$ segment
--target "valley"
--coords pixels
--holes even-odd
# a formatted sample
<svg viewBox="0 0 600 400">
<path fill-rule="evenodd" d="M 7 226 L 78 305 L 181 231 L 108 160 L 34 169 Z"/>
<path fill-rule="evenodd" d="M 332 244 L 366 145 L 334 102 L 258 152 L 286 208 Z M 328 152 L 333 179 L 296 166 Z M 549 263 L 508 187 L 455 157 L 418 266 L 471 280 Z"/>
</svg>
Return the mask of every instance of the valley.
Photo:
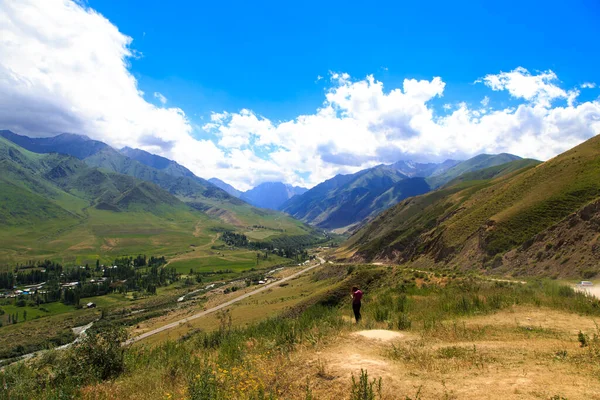
<svg viewBox="0 0 600 400">
<path fill-rule="evenodd" d="M 335 178 L 305 192 L 289 197 L 283 204 L 319 205 L 310 218 L 254 207 L 166 159 L 129 148 L 120 153 L 96 143 L 91 148 L 101 150 L 91 155 L 75 145 L 81 138 L 61 138 L 75 140 L 70 156 L 48 152 L 47 141 L 26 142 L 33 152 L 0 138 L 2 162 L 2 259 L 3 296 L 0 300 L 2 378 L 9 383 L 4 393 L 11 398 L 25 396 L 52 398 L 60 393 L 83 398 L 256 398 L 395 399 L 400 392 L 404 398 L 482 398 L 486 385 L 504 388 L 497 393 L 507 398 L 595 398 L 598 348 L 595 319 L 599 317 L 600 301 L 590 293 L 574 289 L 575 282 L 596 277 L 597 185 L 598 142 L 595 138 L 545 163 L 504 154 L 436 164 L 397 163 Z M 355 323 L 351 317 L 348 290 L 356 285 L 366 292 L 362 321 Z M 39 371 L 50 373 L 49 386 L 32 387 L 40 378 Z M 88 328 L 69 349 L 42 351 L 73 342 L 82 326 Z M 567 376 L 575 383 L 568 389 L 556 377 Z M 95 362 L 85 348 L 95 348 L 102 356 Z"/>
<path fill-rule="evenodd" d="M 0 400 L 600 400 L 600 40 L 600 1 L 567 2 L 331 2 L 0 0 Z"/>
</svg>

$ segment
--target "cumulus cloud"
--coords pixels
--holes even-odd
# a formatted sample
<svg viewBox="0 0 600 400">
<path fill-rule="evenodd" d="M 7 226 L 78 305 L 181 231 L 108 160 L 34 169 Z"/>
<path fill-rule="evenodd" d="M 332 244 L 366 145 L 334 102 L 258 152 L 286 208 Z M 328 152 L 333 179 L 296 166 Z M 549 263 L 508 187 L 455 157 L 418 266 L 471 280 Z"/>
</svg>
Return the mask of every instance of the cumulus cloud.
<svg viewBox="0 0 600 400">
<path fill-rule="evenodd" d="M 489 108 L 490 98 L 486 95 L 481 102 L 482 108 L 473 108 L 463 101 L 453 111 L 444 116 L 436 115 L 430 100 L 444 96 L 445 84 L 440 77 L 424 80 L 405 79 L 401 88 L 384 91 L 383 83 L 370 76 L 354 81 L 348 74 L 331 73 L 332 86 L 326 94 L 324 104 L 313 114 L 299 116 L 292 120 L 276 123 L 245 109 L 242 113 L 226 113 L 214 114 L 214 120 L 203 128 L 220 136 L 221 140 L 250 149 L 254 143 L 273 144 L 279 149 L 271 154 L 270 161 L 293 177 L 294 171 L 309 172 L 312 176 L 306 183 L 313 184 L 341 172 L 352 172 L 384 162 L 392 162 L 402 158 L 426 161 L 440 161 L 447 158 L 462 159 L 484 152 L 491 153 L 508 152 L 531 158 L 547 159 L 595 135 L 600 133 L 600 103 L 596 101 L 577 104 L 578 89 L 566 90 L 558 86 L 555 72 L 549 71 L 533 74 L 520 66 L 513 71 L 486 76 L 481 82 L 494 91 L 503 90 L 515 97 L 526 101 L 514 107 L 501 109 Z M 561 98 L 566 104 L 552 107 L 552 102 Z M 252 133 L 239 140 L 243 133 Z M 452 107 L 444 105 L 447 112 Z"/>
<path fill-rule="evenodd" d="M 511 152 L 522 156 L 547 159 L 600 132 L 600 104 L 598 100 L 578 103 L 578 88 L 563 88 L 554 71 L 531 72 L 522 67 L 480 78 L 478 88 L 491 93 L 504 90 L 516 100 L 510 108 L 493 109 L 487 96 L 474 106 L 461 102 L 446 106 L 438 114 L 435 105 L 447 89 L 442 77 L 418 80 L 406 78 L 399 87 L 388 88 L 372 75 L 357 79 L 344 72 L 331 72 L 323 101 L 314 112 L 283 121 L 274 121 L 249 109 L 215 111 L 204 125 L 195 129 L 183 110 L 166 106 L 167 100 L 161 93 L 153 92 L 158 105 L 146 100 L 130 70 L 129 59 L 137 56 L 131 46 L 132 40 L 100 14 L 78 2 L 63 0 L 4 0 L 0 5 L 0 92 L 0 127 L 27 134 L 44 135 L 66 132 L 82 133 L 117 147 L 138 147 L 174 159 L 204 178 L 216 176 L 244 190 L 261 182 L 278 180 L 297 185 L 311 186 L 340 173 L 349 173 L 385 162 L 410 159 L 418 161 L 442 161 L 447 158 L 462 159 L 481 153 Z M 591 83 L 579 88 L 590 88 Z"/>
<path fill-rule="evenodd" d="M 568 98 L 569 94 L 555 83 L 558 79 L 555 73 L 550 70 L 542 72 L 536 75 L 532 75 L 529 71 L 522 67 L 518 67 L 513 71 L 487 75 L 477 82 L 482 81 L 494 91 L 507 90 L 513 97 L 527 100 L 543 106 L 549 106 L 552 101 L 559 98 Z"/>
<path fill-rule="evenodd" d="M 78 3 L 67 0 L 7 0 L 0 2 L 0 126 L 23 134 L 48 135 L 65 132 L 83 133 L 91 137 L 103 140 L 117 147 L 127 146 L 138 147 L 171 156 L 192 150 L 210 153 L 187 160 L 200 170 L 221 156 L 222 152 L 213 142 L 195 140 L 190 136 L 192 129 L 183 109 L 158 107 L 146 101 L 129 69 L 129 60 L 137 55 L 130 47 L 132 39 L 122 33 L 109 21 L 97 12 Z M 167 98 L 156 92 L 155 96 L 163 106 Z"/>
</svg>

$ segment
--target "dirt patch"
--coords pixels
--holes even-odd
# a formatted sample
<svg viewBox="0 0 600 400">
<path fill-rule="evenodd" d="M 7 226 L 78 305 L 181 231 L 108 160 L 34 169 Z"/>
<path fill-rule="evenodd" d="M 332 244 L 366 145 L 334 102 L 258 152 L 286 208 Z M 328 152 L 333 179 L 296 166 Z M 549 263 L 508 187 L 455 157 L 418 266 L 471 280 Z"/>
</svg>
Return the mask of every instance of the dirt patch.
<svg viewBox="0 0 600 400">
<path fill-rule="evenodd" d="M 213 207 L 206 212 L 209 215 L 218 218 L 224 222 L 238 227 L 243 227 L 244 225 L 241 220 L 236 217 L 234 213 L 226 210 Z"/>
<path fill-rule="evenodd" d="M 452 399 L 546 399 L 551 398 L 600 399 L 599 383 L 597 379 L 598 367 L 593 363 L 587 363 L 587 350 L 578 346 L 577 333 L 581 330 L 591 335 L 596 332 L 593 318 L 545 308 L 517 306 L 494 314 L 462 319 L 448 325 L 453 329 L 469 332 L 478 327 L 485 330 L 486 334 L 472 339 L 451 334 L 426 334 L 426 341 L 416 334 L 383 330 L 366 330 L 340 334 L 336 340 L 314 352 L 298 358 L 290 370 L 297 368 L 299 377 L 296 386 L 300 392 L 309 377 L 315 398 L 324 399 L 347 398 L 348 386 L 353 376 L 357 378 L 363 369 L 369 372 L 369 380 L 382 378 L 382 399 L 389 400 L 409 397 L 427 399 L 447 398 Z M 402 340 L 388 341 L 377 339 L 381 332 L 386 336 L 401 335 Z"/>
<path fill-rule="evenodd" d="M 104 242 L 102 246 L 101 245 L 101 250 L 104 252 L 112 251 L 113 249 L 119 245 L 120 240 L 117 238 L 104 238 Z"/>
<path fill-rule="evenodd" d="M 387 330 L 375 329 L 373 330 L 367 330 L 359 331 L 352 334 L 355 336 L 360 336 L 369 339 L 382 341 L 386 342 L 390 341 L 397 340 L 404 338 L 404 335 L 398 332 Z"/>
</svg>

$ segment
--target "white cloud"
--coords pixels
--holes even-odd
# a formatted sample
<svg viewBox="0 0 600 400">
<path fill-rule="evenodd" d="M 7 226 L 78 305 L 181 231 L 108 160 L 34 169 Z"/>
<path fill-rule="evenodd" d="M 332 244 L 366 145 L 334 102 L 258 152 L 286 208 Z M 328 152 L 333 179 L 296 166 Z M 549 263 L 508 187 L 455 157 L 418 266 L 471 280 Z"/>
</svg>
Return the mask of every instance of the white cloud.
<svg viewBox="0 0 600 400">
<path fill-rule="evenodd" d="M 161 104 L 165 105 L 167 102 L 168 101 L 166 97 L 160 93 L 158 92 L 154 92 L 154 97 L 159 100 Z"/>
<path fill-rule="evenodd" d="M 560 98 L 568 98 L 567 92 L 559 87 L 554 82 L 558 80 L 556 74 L 552 71 L 544 71 L 537 75 L 532 75 L 529 71 L 522 67 L 518 67 L 513 71 L 487 75 L 476 82 L 482 81 L 494 91 L 507 90 L 514 98 L 521 98 L 539 105 L 548 107 L 553 100 Z"/>
<path fill-rule="evenodd" d="M 192 125 L 183 110 L 165 106 L 160 93 L 154 93 L 160 106 L 146 102 L 130 69 L 129 60 L 136 55 L 130 46 L 132 40 L 94 10 L 68 0 L 3 0 L 0 7 L 0 126 L 21 133 L 38 135 L 65 132 L 83 133 L 117 147 L 126 146 L 139 147 L 174 159 L 206 178 L 216 176 L 243 189 L 267 180 L 282 180 L 288 183 L 311 186 L 340 173 L 348 173 L 384 162 L 393 162 L 400 159 L 433 160 L 469 157 L 482 152 L 509 152 L 524 156 L 547 159 L 600 132 L 600 101 L 577 102 L 578 88 L 563 89 L 554 71 L 531 73 L 523 68 L 484 77 L 481 90 L 506 91 L 521 102 L 511 108 L 492 109 L 485 97 L 480 106 L 473 108 L 460 101 L 446 114 L 438 115 L 432 103 L 444 95 L 446 84 L 440 76 L 425 80 L 405 79 L 399 88 L 387 88 L 371 75 L 358 80 L 343 72 L 330 72 L 330 86 L 321 105 L 314 112 L 284 121 L 274 121 L 249 109 L 213 113 L 208 122 L 197 130 L 217 139 L 197 139 L 192 136 Z M 562 105 L 554 105 L 560 98 Z"/>
<path fill-rule="evenodd" d="M 0 107 L 0 126 L 22 134 L 45 135 L 67 132 L 82 133 L 107 142 L 115 147 L 128 146 L 139 147 L 174 158 L 193 167 L 201 175 L 217 172 L 216 164 L 223 156 L 222 150 L 209 140 L 195 140 L 190 136 L 192 129 L 183 109 L 159 107 L 145 101 L 129 68 L 129 59 L 137 55 L 130 47 L 132 39 L 124 35 L 104 17 L 91 9 L 69 0 L 6 0 L 0 3 Z M 154 93 L 163 106 L 167 99 L 159 93 Z"/>
<path fill-rule="evenodd" d="M 444 116 L 436 116 L 430 101 L 443 95 L 445 84 L 439 77 L 421 81 L 406 79 L 401 88 L 384 91 L 383 83 L 370 76 L 354 82 L 348 74 L 332 73 L 333 85 L 326 94 L 325 103 L 313 114 L 299 116 L 293 120 L 276 123 L 246 110 L 240 114 L 217 114 L 220 122 L 204 127 L 209 131 L 236 138 L 243 132 L 252 132 L 256 144 L 275 145 L 279 148 L 270 155 L 270 162 L 282 175 L 295 177 L 295 172 L 308 172 L 312 174 L 306 185 L 315 184 L 338 173 L 351 172 L 384 162 L 392 162 L 399 159 L 440 160 L 447 158 L 467 158 L 482 152 L 492 153 L 505 152 L 541 159 L 549 158 L 600 132 L 600 102 L 596 101 L 576 104 L 578 89 L 565 90 L 547 82 L 551 78 L 556 81 L 556 76 L 551 70 L 534 76 L 522 67 L 495 77 L 489 74 L 486 78 L 492 90 L 504 90 L 527 101 L 515 107 L 495 110 L 489 107 L 489 97 L 485 96 L 481 103 L 484 108 L 474 110 L 462 101 L 453 112 Z M 550 101 L 557 98 L 565 99 L 567 104 L 559 107 L 551 107 Z M 246 137 L 244 141 L 238 141 L 242 148 L 252 148 L 252 142 Z M 245 127 L 242 121 L 247 121 L 249 125 Z M 304 183 L 296 177 L 297 183 Z"/>
<path fill-rule="evenodd" d="M 586 82 L 582 84 L 581 83 L 580 87 L 586 89 L 592 89 L 597 87 L 596 83 L 590 82 Z"/>
</svg>

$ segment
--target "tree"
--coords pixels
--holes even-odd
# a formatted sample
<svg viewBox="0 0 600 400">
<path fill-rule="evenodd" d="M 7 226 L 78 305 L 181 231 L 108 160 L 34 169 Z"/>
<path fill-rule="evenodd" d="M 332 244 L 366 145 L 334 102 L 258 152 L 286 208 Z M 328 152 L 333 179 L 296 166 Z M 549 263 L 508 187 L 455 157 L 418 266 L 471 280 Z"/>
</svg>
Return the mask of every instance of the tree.
<svg viewBox="0 0 600 400">
<path fill-rule="evenodd" d="M 23 320 L 26 321 L 27 317 L 27 312 L 25 309 L 23 312 Z"/>
</svg>

